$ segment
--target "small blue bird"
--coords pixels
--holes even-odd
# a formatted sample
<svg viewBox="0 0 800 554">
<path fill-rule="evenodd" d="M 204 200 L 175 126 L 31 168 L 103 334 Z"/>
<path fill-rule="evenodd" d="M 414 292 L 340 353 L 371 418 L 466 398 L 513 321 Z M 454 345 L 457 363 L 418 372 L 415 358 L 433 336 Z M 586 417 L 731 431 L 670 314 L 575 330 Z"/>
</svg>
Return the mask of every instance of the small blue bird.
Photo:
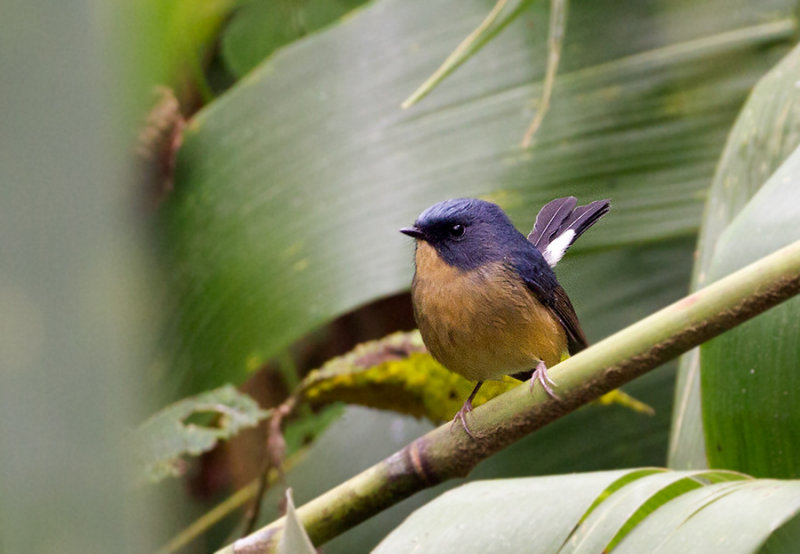
<svg viewBox="0 0 800 554">
<path fill-rule="evenodd" d="M 412 299 L 415 317 L 424 342 L 434 358 L 450 370 L 478 383 L 452 421 L 460 420 L 466 432 L 472 437 L 465 417 L 472 409 L 472 401 L 484 381 L 508 375 L 520 380 L 531 378 L 531 386 L 538 381 L 550 396 L 557 398 L 546 369 L 588 346 L 571 301 L 558 282 L 552 269 L 576 239 L 609 210 L 610 201 L 602 200 L 578 207 L 574 196 L 552 200 L 541 209 L 527 238 L 517 230 L 499 206 L 483 200 L 468 198 L 451 199 L 434 205 L 423 212 L 412 226 L 399 231 L 416 239 L 415 272 L 412 284 Z"/>
</svg>

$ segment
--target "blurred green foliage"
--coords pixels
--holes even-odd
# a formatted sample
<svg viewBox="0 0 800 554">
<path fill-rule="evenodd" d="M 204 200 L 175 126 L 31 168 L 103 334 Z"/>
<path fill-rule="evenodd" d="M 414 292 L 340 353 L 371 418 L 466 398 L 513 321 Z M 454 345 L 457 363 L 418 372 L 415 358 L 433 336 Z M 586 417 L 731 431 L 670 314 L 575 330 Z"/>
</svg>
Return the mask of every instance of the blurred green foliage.
<svg viewBox="0 0 800 554">
<path fill-rule="evenodd" d="M 151 376 L 169 397 L 196 393 L 227 382 L 240 383 L 296 341 L 344 314 L 408 287 L 412 268 L 410 245 L 396 231 L 434 201 L 455 196 L 480 196 L 502 205 L 526 232 L 539 206 L 556 196 L 577 195 L 582 202 L 610 196 L 613 212 L 581 240 L 558 270 L 591 339 L 599 339 L 683 295 L 687 287 L 702 205 L 726 136 L 751 86 L 788 50 L 795 35 L 794 2 L 733 0 L 642 2 L 634 0 L 573 3 L 550 111 L 530 150 L 517 146 L 532 114 L 529 102 L 540 95 L 546 62 L 547 2 L 518 11 L 492 40 L 411 111 L 398 106 L 485 16 L 492 3 L 481 0 L 377 0 L 351 13 L 362 2 L 219 1 L 145 4 L 151 26 L 150 56 L 158 65 L 152 82 L 167 83 L 207 103 L 186 128 L 175 174 L 175 190 L 159 211 L 158 232 L 168 294 L 163 305 L 168 314 Z M 591 406 L 537 433 L 481 465 L 472 478 L 664 464 L 675 367 L 669 366 L 642 378 L 625 389 L 656 409 L 655 418 Z M 398 417 L 350 408 L 289 476 L 301 501 L 312 497 L 392 450 L 425 427 Z M 330 543 L 330 552 L 370 549 L 405 514 L 434 492 L 400 506 Z M 781 159 L 784 143 L 771 150 L 773 162 L 759 165 L 758 153 L 741 146 L 722 160 L 728 191 L 761 184 L 734 168 L 766 177 Z M 213 101 L 203 70 L 220 62 L 239 82 Z M 406 406 L 396 388 L 376 388 L 374 407 Z M 384 448 L 369 452 L 345 440 L 352 431 L 361 443 L 381 441 Z M 450 385 L 430 378 L 431 398 L 441 398 Z M 682 422 L 699 435 L 699 409 Z M 334 392 L 351 391 L 362 400 L 365 389 L 332 386 Z M 783 131 L 767 131 L 767 144 L 779 135 Z M 441 402 L 441 420 L 452 407 Z M 712 254 L 701 245 L 701 261 Z M 276 516 L 266 508 L 262 520 Z M 453 386 L 458 397 L 469 391 Z"/>
<path fill-rule="evenodd" d="M 366 0 L 241 0 L 222 34 L 221 43 L 222 56 L 228 69 L 238 78 L 242 77 L 279 48 L 334 23 L 352 10 L 366 2 Z"/>
</svg>

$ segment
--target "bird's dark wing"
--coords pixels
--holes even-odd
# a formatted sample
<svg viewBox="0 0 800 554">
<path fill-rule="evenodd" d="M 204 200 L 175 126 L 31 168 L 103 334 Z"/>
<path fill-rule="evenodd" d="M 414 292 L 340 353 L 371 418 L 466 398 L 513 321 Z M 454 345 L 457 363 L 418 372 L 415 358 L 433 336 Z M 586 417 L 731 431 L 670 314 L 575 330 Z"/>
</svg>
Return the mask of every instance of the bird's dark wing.
<svg viewBox="0 0 800 554">
<path fill-rule="evenodd" d="M 526 284 L 542 303 L 554 313 L 566 331 L 569 354 L 574 354 L 588 347 L 588 342 L 579 322 L 576 312 L 567 294 L 556 281 L 555 286 L 545 291 L 539 282 L 527 279 L 523 276 Z"/>
<path fill-rule="evenodd" d="M 569 353 L 574 354 L 587 347 L 588 342 L 581 327 L 575 310 L 568 296 L 557 280 L 552 270 L 539 252 L 529 242 L 524 250 L 518 250 L 513 256 L 515 270 L 525 283 L 528 288 L 544 306 L 550 309 L 559 320 L 566 331 Z"/>
<path fill-rule="evenodd" d="M 587 347 L 588 342 L 583 332 L 574 309 L 566 293 L 561 286 L 557 284 L 550 294 L 546 294 L 537 283 L 526 280 L 526 284 L 543 304 L 547 306 L 558 318 L 566 332 L 569 354 L 573 355 Z M 525 381 L 529 380 L 533 374 L 533 369 L 510 375 L 514 379 Z"/>
<path fill-rule="evenodd" d="M 552 308 L 553 312 L 557 315 L 567 332 L 568 344 L 568 349 L 570 354 L 574 354 L 584 349 L 588 346 L 588 342 L 582 329 L 575 311 L 569 298 L 563 288 L 559 285 L 554 291 L 554 302 Z"/>
</svg>

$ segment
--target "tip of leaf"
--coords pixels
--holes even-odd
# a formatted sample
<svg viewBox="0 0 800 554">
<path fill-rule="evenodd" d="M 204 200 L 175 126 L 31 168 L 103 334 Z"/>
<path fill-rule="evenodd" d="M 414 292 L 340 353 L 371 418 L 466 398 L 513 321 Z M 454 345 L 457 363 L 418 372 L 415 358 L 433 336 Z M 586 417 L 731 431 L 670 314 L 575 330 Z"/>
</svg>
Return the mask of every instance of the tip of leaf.
<svg viewBox="0 0 800 554">
<path fill-rule="evenodd" d="M 597 403 L 601 405 L 606 405 L 617 404 L 621 406 L 632 410 L 635 412 L 645 414 L 651 416 L 655 416 L 655 411 L 653 407 L 631 396 L 620 389 L 617 389 L 604 395 L 597 400 Z"/>
<path fill-rule="evenodd" d="M 411 107 L 417 103 L 427 92 L 424 91 L 424 85 L 423 85 L 402 102 L 400 106 L 402 110 L 403 109 L 407 109 Z"/>
<path fill-rule="evenodd" d="M 286 522 L 284 527 L 284 531 L 279 542 L 277 550 L 277 554 L 317 554 L 305 529 L 296 512 L 292 496 L 292 492 L 291 488 L 287 488 L 286 493 Z"/>
</svg>

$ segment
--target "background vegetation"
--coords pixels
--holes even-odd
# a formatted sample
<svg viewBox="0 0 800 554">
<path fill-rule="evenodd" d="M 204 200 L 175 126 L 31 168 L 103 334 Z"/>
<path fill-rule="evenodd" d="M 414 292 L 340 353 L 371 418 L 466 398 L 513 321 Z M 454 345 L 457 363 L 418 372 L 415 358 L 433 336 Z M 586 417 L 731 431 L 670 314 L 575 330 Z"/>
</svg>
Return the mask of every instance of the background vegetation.
<svg viewBox="0 0 800 554">
<path fill-rule="evenodd" d="M 54 2 L 12 7 L 15 25 L 3 34 L 4 99 L 2 232 L 4 251 L 0 290 L 2 304 L 0 538 L 2 548 L 141 550 L 191 536 L 189 551 L 212 551 L 237 537 L 264 465 L 266 417 L 294 391 L 303 390 L 299 404 L 285 419 L 286 477 L 298 506 L 395 451 L 453 413 L 469 388 L 430 361 L 413 333 L 393 337 L 325 365 L 363 342 L 414 328 L 406 292 L 413 271 L 411 244 L 396 231 L 436 200 L 476 195 L 499 203 L 526 232 L 540 206 L 554 197 L 611 198 L 613 211 L 577 244 L 557 270 L 592 341 L 600 340 L 687 293 L 799 238 L 798 103 L 800 68 L 794 1 L 605 0 L 570 3 L 558 70 L 546 117 L 528 149 L 519 144 L 541 101 L 548 60 L 551 5 L 543 1 L 425 0 L 320 1 L 312 0 L 179 0 L 70 10 Z M 800 468 L 799 305 L 796 299 L 707 344 L 676 364 L 668 364 L 624 388 L 655 413 L 634 404 L 588 405 L 483 462 L 466 480 L 503 477 L 496 487 L 519 494 L 521 504 L 487 498 L 483 506 L 531 511 L 530 498 L 563 498 L 574 517 L 562 520 L 572 529 L 597 498 L 625 491 L 629 511 L 615 512 L 611 503 L 593 512 L 607 532 L 628 522 L 650 496 L 662 492 L 696 510 L 722 491 L 736 501 L 699 524 L 703 530 L 730 519 L 735 506 L 751 506 L 750 488 L 772 486 L 718 469 L 777 479 L 778 515 L 763 520 L 790 536 L 799 527 L 793 493 Z M 325 552 L 366 551 L 379 543 L 411 513 L 462 480 L 423 491 L 326 544 Z M 412 108 L 399 107 L 495 8 L 497 15 L 467 47 L 452 72 Z M 431 528 L 437 502 L 418 512 L 381 547 Z M 269 488 L 253 524 L 262 526 L 280 515 L 281 484 Z M 131 490 L 121 467 L 132 442 L 139 480 L 172 477 Z M 763 531 L 741 551 L 781 547 L 781 535 Z M 629 539 L 651 544 L 661 539 L 643 523 Z M 47 534 L 26 519 L 32 512 L 55 523 Z M 586 550 L 615 539 L 613 533 L 575 543 Z M 479 483 L 441 498 L 443 504 L 487 486 Z M 675 472 L 620 470 L 668 464 Z M 177 534 L 200 516 L 199 533 Z M 553 474 L 544 481 L 511 479 Z M 140 518 L 130 504 L 149 506 Z M 261 429 L 239 433 L 262 419 Z"/>
</svg>

